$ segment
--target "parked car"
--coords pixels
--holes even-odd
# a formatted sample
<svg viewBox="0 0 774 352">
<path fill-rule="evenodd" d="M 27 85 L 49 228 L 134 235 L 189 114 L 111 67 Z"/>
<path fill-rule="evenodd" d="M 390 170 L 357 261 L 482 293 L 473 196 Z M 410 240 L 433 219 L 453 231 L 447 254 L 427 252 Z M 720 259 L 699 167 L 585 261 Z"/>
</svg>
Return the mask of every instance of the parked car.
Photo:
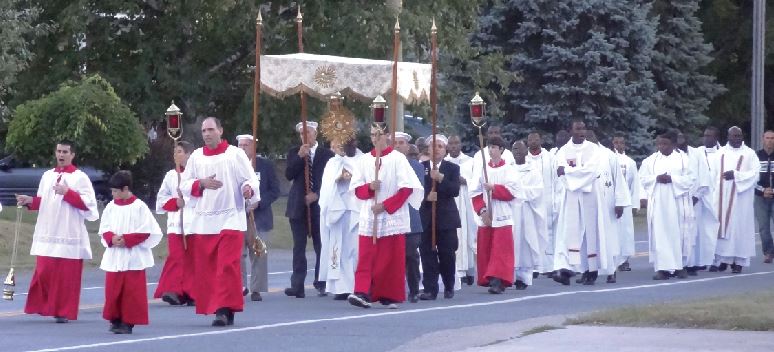
<svg viewBox="0 0 774 352">
<path fill-rule="evenodd" d="M 36 195 L 40 180 L 44 172 L 52 168 L 49 167 L 35 167 L 17 159 L 13 154 L 0 159 L 0 203 L 7 206 L 16 204 L 15 195 L 17 194 Z M 110 200 L 110 191 L 105 173 L 92 167 L 84 166 L 77 166 L 80 170 L 87 174 L 93 185 L 98 202 L 105 202 Z"/>
</svg>

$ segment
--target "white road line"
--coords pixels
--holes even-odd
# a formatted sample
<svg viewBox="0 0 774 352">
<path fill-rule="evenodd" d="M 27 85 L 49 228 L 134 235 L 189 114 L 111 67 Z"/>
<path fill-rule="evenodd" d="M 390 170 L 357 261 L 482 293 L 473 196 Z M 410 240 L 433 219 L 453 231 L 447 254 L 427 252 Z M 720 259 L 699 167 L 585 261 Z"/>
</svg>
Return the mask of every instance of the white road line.
<svg viewBox="0 0 774 352">
<path fill-rule="evenodd" d="M 104 287 L 102 286 L 97 286 L 93 287 L 85 287 L 80 290 L 84 291 L 89 290 L 104 289 Z M 288 274 L 293 272 L 291 271 L 283 271 L 279 272 L 271 272 L 267 274 L 269 275 L 275 275 Z M 148 286 L 159 285 L 156 281 L 151 283 L 147 283 Z M 22 293 L 17 293 L 14 295 L 22 296 L 26 295 L 29 293 L 26 292 Z M 311 269 L 307 272 L 315 270 Z M 248 274 L 248 278 L 252 275 Z"/>
<path fill-rule="evenodd" d="M 80 345 L 28 351 L 29 352 L 51 352 L 73 350 L 131 344 L 145 342 L 171 340 L 192 337 L 218 335 L 222 335 L 241 332 L 263 330 L 280 327 L 314 324 L 322 322 L 343 321 L 395 315 L 401 315 L 432 311 L 438 311 L 469 308 L 474 307 L 498 305 L 545 298 L 549 298 L 588 293 L 603 293 L 634 290 L 638 289 L 688 284 L 751 276 L 766 275 L 774 273 L 774 271 L 759 272 L 698 279 L 687 281 L 670 282 L 595 290 L 568 291 L 549 294 L 519 297 L 496 301 L 474 303 L 416 309 L 391 311 L 367 314 L 350 315 L 338 317 L 303 320 L 246 327 L 197 333 L 180 334 L 120 341 Z"/>
</svg>

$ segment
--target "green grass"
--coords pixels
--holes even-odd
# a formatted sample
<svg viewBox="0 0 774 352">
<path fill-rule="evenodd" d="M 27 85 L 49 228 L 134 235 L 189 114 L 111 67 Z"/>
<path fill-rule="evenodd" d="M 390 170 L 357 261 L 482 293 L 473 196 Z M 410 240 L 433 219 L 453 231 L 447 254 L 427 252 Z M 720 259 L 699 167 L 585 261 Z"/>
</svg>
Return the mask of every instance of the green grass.
<svg viewBox="0 0 774 352">
<path fill-rule="evenodd" d="M 682 301 L 628 308 L 624 308 L 592 313 L 573 319 L 569 319 L 565 324 L 601 325 L 643 327 L 687 328 L 726 330 L 774 331 L 774 291 L 762 293 L 749 293 L 726 297 L 719 297 L 688 301 Z"/>
<path fill-rule="evenodd" d="M 23 215 L 19 230 L 19 240 L 15 268 L 30 268 L 34 266 L 35 257 L 29 255 L 37 212 L 33 212 L 22 209 Z M 16 218 L 16 207 L 5 206 L 0 214 L 0 268 L 5 268 L 10 265 Z M 281 197 L 272 206 L 274 213 L 274 229 L 268 248 L 287 249 L 292 247 L 292 238 L 287 219 L 284 215 L 287 202 L 287 197 Z M 101 244 L 97 235 L 99 227 L 99 221 L 85 223 L 91 238 L 91 243 L 93 258 L 87 265 L 98 266 L 105 248 Z M 167 246 L 163 240 L 153 251 L 157 259 L 162 260 L 167 257 Z M 166 234 L 166 215 L 155 215 L 158 222 L 162 229 Z"/>
</svg>

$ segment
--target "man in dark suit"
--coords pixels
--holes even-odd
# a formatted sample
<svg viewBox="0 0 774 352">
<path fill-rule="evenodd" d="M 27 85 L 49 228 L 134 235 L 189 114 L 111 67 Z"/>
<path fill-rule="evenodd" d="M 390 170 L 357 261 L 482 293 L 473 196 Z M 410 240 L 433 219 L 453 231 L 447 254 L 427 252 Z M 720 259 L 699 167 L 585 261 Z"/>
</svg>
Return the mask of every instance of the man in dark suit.
<svg viewBox="0 0 774 352">
<path fill-rule="evenodd" d="M 273 227 L 273 219 L 272 204 L 279 197 L 280 189 L 273 163 L 268 159 L 256 155 L 253 164 L 254 170 L 260 181 L 259 189 L 260 201 L 254 205 L 253 213 L 255 222 L 256 234 L 267 244 Z M 258 256 L 250 247 L 254 240 L 246 236 L 242 256 L 242 275 L 244 288 L 243 295 L 251 291 L 250 301 L 263 301 L 260 292 L 268 292 L 268 253 Z M 239 135 L 237 138 L 238 146 L 245 151 L 249 158 L 255 153 L 255 138 L 251 135 Z M 247 279 L 248 256 L 250 269 L 250 280 Z"/>
<path fill-rule="evenodd" d="M 409 216 L 411 232 L 405 234 L 405 243 L 406 253 L 405 257 L 406 269 L 406 280 L 409 291 L 408 298 L 409 302 L 414 303 L 418 302 L 420 274 L 419 266 L 420 264 L 420 255 L 418 251 L 421 240 L 423 229 L 420 215 L 418 210 L 409 206 Z M 411 148 L 409 143 L 412 138 L 409 134 L 402 132 L 395 132 L 394 149 L 406 155 L 410 165 L 421 183 L 424 181 L 423 174 L 424 170 L 422 164 L 417 160 L 408 156 Z"/>
<path fill-rule="evenodd" d="M 428 137 L 427 141 L 435 151 L 435 158 L 422 163 L 425 169 L 424 176 L 425 199 L 420 208 L 420 213 L 424 230 L 420 246 L 420 252 L 423 271 L 423 280 L 424 292 L 419 296 L 420 300 L 435 300 L 439 291 L 438 278 L 440 273 L 444 286 L 444 298 L 448 299 L 454 297 L 455 275 L 455 253 L 458 247 L 457 228 L 461 228 L 461 222 L 454 198 L 459 195 L 460 185 L 460 172 L 459 165 L 443 160 L 446 155 L 447 138 L 442 135 L 436 135 L 435 145 L 432 145 L 432 137 Z M 436 249 L 432 245 L 432 203 L 436 202 Z M 436 184 L 435 192 L 431 191 L 434 180 Z M 435 170 L 431 162 L 439 166 Z"/>
<path fill-rule="evenodd" d="M 305 253 L 307 242 L 307 237 L 310 233 L 316 255 L 315 264 L 315 275 L 314 286 L 320 296 L 325 296 L 325 282 L 318 281 L 321 245 L 320 236 L 320 209 L 318 204 L 319 192 L 321 186 L 323 173 L 327 161 L 335 155 L 331 150 L 320 145 L 316 141 L 318 124 L 309 120 L 306 124 L 306 137 L 303 132 L 302 123 L 295 125 L 301 137 L 301 146 L 291 148 L 288 153 L 285 175 L 292 184 L 289 192 L 286 212 L 293 237 L 293 272 L 291 276 L 291 286 L 285 289 L 285 295 L 305 298 L 304 283 L 307 271 L 307 261 Z M 306 192 L 305 165 L 309 165 L 309 192 Z M 311 216 L 311 230 L 308 225 L 307 216 Z"/>
</svg>

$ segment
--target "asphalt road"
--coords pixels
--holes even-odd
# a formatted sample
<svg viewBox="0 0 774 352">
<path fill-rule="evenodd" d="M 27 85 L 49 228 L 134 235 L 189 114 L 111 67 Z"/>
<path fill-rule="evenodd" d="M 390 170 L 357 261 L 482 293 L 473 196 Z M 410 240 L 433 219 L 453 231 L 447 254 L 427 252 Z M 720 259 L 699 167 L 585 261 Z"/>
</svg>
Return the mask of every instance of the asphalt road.
<svg viewBox="0 0 774 352">
<path fill-rule="evenodd" d="M 237 314 L 234 327 L 216 328 L 209 326 L 213 317 L 193 314 L 193 307 L 173 307 L 157 300 L 150 301 L 150 326 L 136 326 L 132 335 L 115 335 L 107 331 L 108 323 L 101 318 L 104 276 L 98 269 L 90 268 L 85 271 L 79 319 L 66 324 L 55 324 L 52 318 L 21 314 L 30 276 L 29 272 L 19 274 L 16 300 L 0 302 L 0 351 L 63 351 L 67 350 L 106 351 L 277 351 L 369 351 L 412 350 L 412 342 L 421 341 L 423 345 L 433 344 L 433 339 L 448 345 L 450 336 L 439 332 L 560 315 L 570 315 L 607 308 L 764 291 L 774 289 L 774 265 L 761 264 L 761 257 L 753 259 L 753 266 L 741 274 L 700 272 L 698 276 L 683 280 L 652 281 L 653 271 L 645 256 L 638 256 L 631 261 L 633 271 L 619 274 L 617 284 L 606 284 L 602 276 L 594 286 L 573 285 L 566 287 L 541 277 L 525 291 L 508 290 L 502 295 L 489 295 L 484 287 L 465 286 L 450 300 L 440 298 L 436 301 L 401 304 L 398 310 L 356 308 L 342 301 L 333 301 L 331 297 L 317 297 L 310 288 L 305 299 L 287 298 L 281 291 L 289 281 L 290 251 L 275 250 L 270 253 L 270 294 L 264 294 L 264 302 L 246 302 L 244 312 Z M 157 263 L 156 267 L 148 271 L 149 297 L 154 289 L 161 265 Z M 641 253 L 647 249 L 646 236 L 638 230 L 637 249 Z M 460 350 L 469 347 L 465 341 L 459 341 Z M 306 281 L 311 283 L 311 274 Z"/>
</svg>

